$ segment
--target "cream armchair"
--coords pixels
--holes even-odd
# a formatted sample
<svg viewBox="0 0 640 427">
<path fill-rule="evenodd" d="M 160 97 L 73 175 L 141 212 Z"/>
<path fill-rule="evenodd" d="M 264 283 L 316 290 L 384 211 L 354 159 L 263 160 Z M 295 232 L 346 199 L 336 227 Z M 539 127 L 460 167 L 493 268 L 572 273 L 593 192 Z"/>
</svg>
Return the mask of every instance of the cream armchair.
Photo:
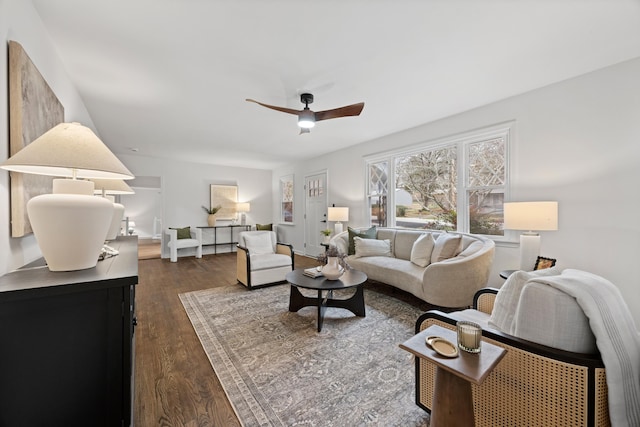
<svg viewBox="0 0 640 427">
<path fill-rule="evenodd" d="M 250 289 L 286 282 L 285 277 L 286 273 L 292 271 L 294 267 L 294 253 L 291 245 L 277 242 L 276 233 L 272 231 L 247 231 L 239 233 L 237 251 L 237 280 Z"/>
<path fill-rule="evenodd" d="M 190 238 L 178 238 L 178 229 L 174 228 L 169 228 L 165 229 L 165 233 L 168 237 L 167 245 L 170 250 L 170 262 L 177 262 L 178 254 L 178 249 L 191 248 L 195 248 L 195 258 L 202 258 L 202 229 L 191 227 L 189 231 L 190 233 Z"/>
</svg>

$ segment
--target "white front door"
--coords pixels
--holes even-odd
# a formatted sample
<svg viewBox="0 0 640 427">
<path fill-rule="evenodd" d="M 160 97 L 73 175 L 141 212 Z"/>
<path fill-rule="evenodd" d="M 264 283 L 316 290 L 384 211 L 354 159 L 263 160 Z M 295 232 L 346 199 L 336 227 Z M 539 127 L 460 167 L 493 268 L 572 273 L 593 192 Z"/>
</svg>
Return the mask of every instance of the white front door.
<svg viewBox="0 0 640 427">
<path fill-rule="evenodd" d="M 328 228 L 327 217 L 327 208 L 328 200 L 326 184 L 327 180 L 326 171 L 305 177 L 305 217 L 305 254 L 309 256 L 317 256 L 325 251 L 321 244 L 323 237 L 321 230 Z"/>
</svg>

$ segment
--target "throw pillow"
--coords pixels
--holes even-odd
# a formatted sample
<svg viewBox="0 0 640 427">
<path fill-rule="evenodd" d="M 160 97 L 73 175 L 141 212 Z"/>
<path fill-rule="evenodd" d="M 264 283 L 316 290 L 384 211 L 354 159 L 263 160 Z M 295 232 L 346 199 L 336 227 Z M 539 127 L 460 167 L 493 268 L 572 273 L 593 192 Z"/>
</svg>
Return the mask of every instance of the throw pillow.
<svg viewBox="0 0 640 427">
<path fill-rule="evenodd" d="M 273 245 L 271 240 L 271 236 L 269 232 L 263 232 L 265 233 L 246 234 L 244 238 L 247 249 L 249 249 L 250 255 L 265 254 L 273 254 L 274 250 Z"/>
<path fill-rule="evenodd" d="M 431 233 L 425 233 L 420 236 L 413 244 L 410 257 L 410 261 L 415 264 L 421 267 L 425 267 L 429 265 L 431 261 L 432 252 L 434 248 L 435 242 Z"/>
<path fill-rule="evenodd" d="M 447 233 L 442 233 L 435 242 L 431 257 L 431 263 L 439 262 L 457 256 L 461 251 L 462 236 L 457 234 Z"/>
<path fill-rule="evenodd" d="M 177 230 L 177 239 L 191 239 L 190 227 L 186 227 L 182 228 L 171 228 Z"/>
<path fill-rule="evenodd" d="M 523 288 L 530 278 L 558 275 L 560 271 L 554 267 L 547 269 L 539 270 L 534 272 L 516 271 L 510 275 L 499 291 L 494 302 L 494 307 L 491 315 L 488 321 L 489 325 L 505 333 L 513 335 L 515 332 L 515 315 Z"/>
<path fill-rule="evenodd" d="M 355 255 L 355 250 L 354 237 L 360 237 L 364 239 L 375 239 L 377 234 L 376 226 L 373 226 L 368 229 L 360 232 L 348 226 L 349 243 L 348 250 L 348 255 Z"/>
<path fill-rule="evenodd" d="M 391 256 L 391 241 L 388 239 L 381 240 L 373 239 L 364 239 L 355 235 L 354 239 L 355 251 L 355 257 L 382 256 Z"/>
<path fill-rule="evenodd" d="M 256 224 L 256 230 L 261 231 L 273 231 L 273 225 L 271 224 Z"/>
</svg>

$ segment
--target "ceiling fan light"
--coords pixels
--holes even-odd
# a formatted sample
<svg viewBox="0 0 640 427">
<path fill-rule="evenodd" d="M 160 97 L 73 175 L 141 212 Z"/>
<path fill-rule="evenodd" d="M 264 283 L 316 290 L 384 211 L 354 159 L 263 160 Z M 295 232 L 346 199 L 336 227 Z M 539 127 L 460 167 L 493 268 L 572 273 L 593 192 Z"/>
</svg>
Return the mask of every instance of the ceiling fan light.
<svg viewBox="0 0 640 427">
<path fill-rule="evenodd" d="M 314 127 L 315 125 L 315 114 L 311 111 L 307 109 L 304 110 L 299 113 L 298 124 L 299 127 L 309 129 Z"/>
</svg>

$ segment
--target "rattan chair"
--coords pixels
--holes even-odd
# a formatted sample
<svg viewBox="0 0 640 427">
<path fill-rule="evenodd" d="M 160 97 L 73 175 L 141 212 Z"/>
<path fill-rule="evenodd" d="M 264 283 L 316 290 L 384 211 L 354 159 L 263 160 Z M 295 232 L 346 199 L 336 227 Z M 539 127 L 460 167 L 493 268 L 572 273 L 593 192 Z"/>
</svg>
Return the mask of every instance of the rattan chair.
<svg viewBox="0 0 640 427">
<path fill-rule="evenodd" d="M 285 275 L 294 269 L 294 253 L 292 245 L 278 242 L 274 231 L 247 231 L 239 233 L 237 249 L 237 281 L 250 289 L 283 283 L 286 283 Z"/>
<path fill-rule="evenodd" d="M 610 425 L 604 364 L 599 354 L 581 354 L 564 351 L 522 340 L 488 328 L 483 330 L 483 340 L 507 349 L 506 356 L 481 385 L 472 385 L 476 426 L 494 427 L 499 426 L 593 426 L 598 427 Z M 416 357 L 416 403 L 430 413 L 432 403 L 435 374 L 434 365 Z M 455 330 L 456 320 L 469 320 L 469 314 L 474 315 L 473 311 L 447 313 L 433 310 L 422 314 L 416 324 L 416 334 L 434 324 Z M 487 288 L 479 291 L 474 298 L 474 309 L 482 313 L 491 314 L 497 289 Z"/>
</svg>

